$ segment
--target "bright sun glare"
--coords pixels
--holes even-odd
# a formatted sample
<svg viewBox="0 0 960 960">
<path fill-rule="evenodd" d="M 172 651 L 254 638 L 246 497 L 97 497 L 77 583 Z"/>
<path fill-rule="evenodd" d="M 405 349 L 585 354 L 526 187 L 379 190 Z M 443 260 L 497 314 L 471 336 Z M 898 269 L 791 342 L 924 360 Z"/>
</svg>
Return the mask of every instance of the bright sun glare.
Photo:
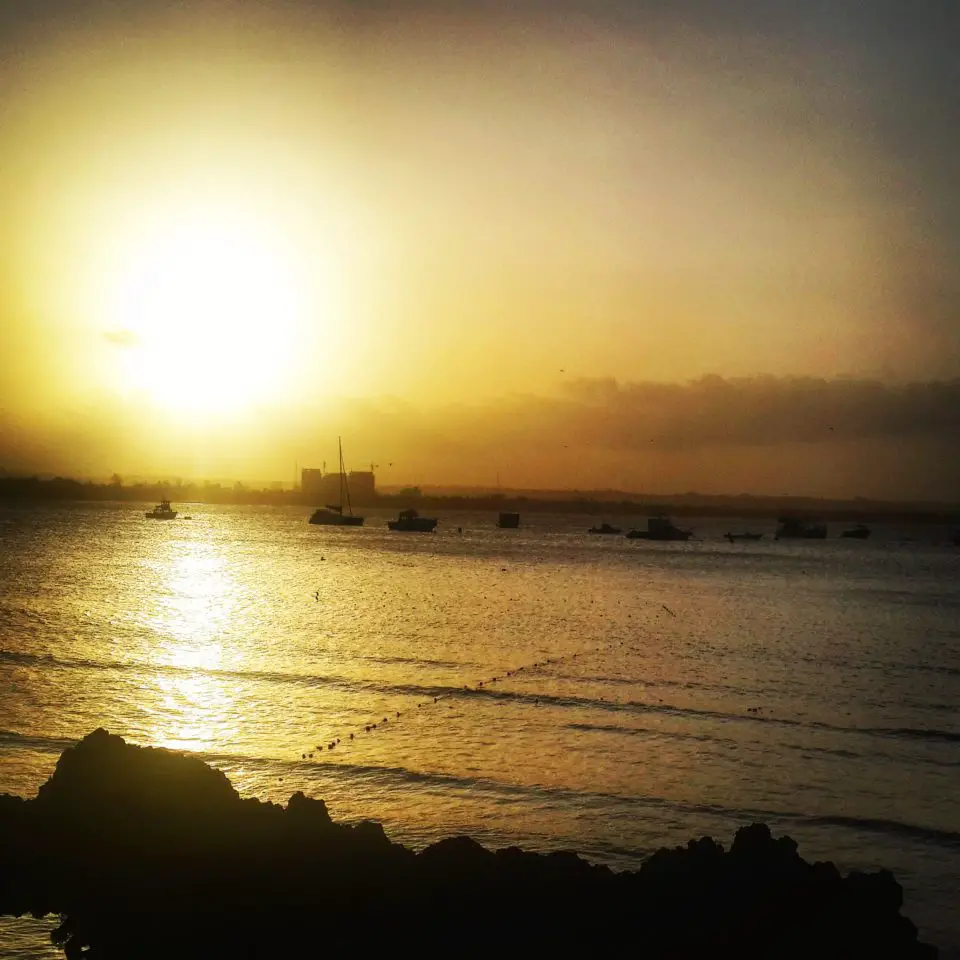
<svg viewBox="0 0 960 960">
<path fill-rule="evenodd" d="M 293 361 L 297 335 L 306 319 L 305 287 L 284 244 L 260 223 L 216 211 L 174 220 L 144 232 L 125 254 L 113 296 L 113 328 L 130 333 L 130 346 L 124 353 L 126 387 L 148 394 L 161 408 L 185 414 L 232 412 L 273 396 L 287 380 Z"/>
</svg>

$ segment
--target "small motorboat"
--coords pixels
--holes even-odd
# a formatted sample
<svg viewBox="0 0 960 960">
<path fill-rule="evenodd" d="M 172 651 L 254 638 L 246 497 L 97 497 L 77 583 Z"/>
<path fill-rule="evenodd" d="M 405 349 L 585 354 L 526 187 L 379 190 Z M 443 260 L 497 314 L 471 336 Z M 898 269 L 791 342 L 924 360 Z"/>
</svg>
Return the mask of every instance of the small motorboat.
<svg viewBox="0 0 960 960">
<path fill-rule="evenodd" d="M 613 526 L 607 523 L 603 523 L 599 526 L 590 527 L 588 531 L 591 534 L 611 534 L 616 535 L 621 533 L 621 529 Z"/>
<path fill-rule="evenodd" d="M 172 520 L 177 517 L 178 512 L 172 508 L 169 500 L 163 499 L 159 504 L 155 506 L 153 510 L 145 512 L 145 518 L 163 520 Z"/>
<path fill-rule="evenodd" d="M 745 531 L 737 533 L 728 532 L 725 534 L 725 538 L 731 543 L 739 541 L 755 541 L 759 540 L 763 537 L 762 533 Z"/>
<path fill-rule="evenodd" d="M 841 538 L 865 539 L 870 538 L 871 532 L 870 528 L 863 524 L 858 524 L 854 527 L 843 531 L 840 535 Z"/>
<path fill-rule="evenodd" d="M 775 539 L 825 539 L 827 535 L 827 528 L 823 522 L 794 516 L 783 516 L 778 519 L 779 526 L 775 535 Z"/>
<path fill-rule="evenodd" d="M 628 532 L 626 536 L 630 539 L 643 539 L 661 541 L 688 541 L 693 535 L 693 531 L 682 529 L 673 524 L 669 519 L 663 516 L 648 517 L 647 530 L 634 529 Z"/>
<path fill-rule="evenodd" d="M 424 532 L 433 532 L 438 522 L 437 518 L 421 517 L 415 509 L 407 509 L 400 512 L 397 519 L 388 521 L 388 528 L 393 531 Z"/>
</svg>

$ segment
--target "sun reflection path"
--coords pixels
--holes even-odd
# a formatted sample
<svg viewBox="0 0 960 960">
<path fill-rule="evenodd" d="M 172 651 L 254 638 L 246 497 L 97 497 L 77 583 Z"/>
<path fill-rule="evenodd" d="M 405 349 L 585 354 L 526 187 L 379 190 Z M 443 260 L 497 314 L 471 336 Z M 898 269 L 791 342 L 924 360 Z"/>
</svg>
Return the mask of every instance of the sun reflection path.
<svg viewBox="0 0 960 960">
<path fill-rule="evenodd" d="M 422 716 L 423 710 L 453 698 L 461 698 L 464 692 L 471 694 L 482 694 L 493 685 L 521 674 L 602 653 L 611 653 L 615 648 L 642 654 L 647 651 L 621 640 L 615 640 L 556 657 L 550 657 L 509 669 L 502 670 L 485 680 L 479 681 L 472 685 L 464 684 L 462 688 L 434 696 L 416 704 L 417 716 Z M 335 750 L 346 739 L 346 744 L 355 741 L 360 735 L 383 731 L 389 727 L 391 718 L 389 714 L 381 719 L 360 725 L 322 744 L 318 744 L 300 754 L 300 761 L 312 761 L 319 752 Z M 394 729 L 405 714 L 400 711 L 393 711 Z M 539 698 L 534 694 L 527 694 L 524 698 L 533 700 L 535 706 L 539 706 Z M 676 613 L 663 604 L 659 605 L 673 617 L 677 617 Z"/>
<path fill-rule="evenodd" d="M 152 656 L 158 669 L 156 676 L 157 695 L 145 705 L 151 719 L 151 738 L 157 745 L 172 749 L 195 751 L 208 749 L 233 737 L 239 715 L 238 703 L 222 680 L 210 674 L 224 665 L 225 649 L 221 637 L 234 623 L 239 608 L 238 589 L 225 558 L 215 545 L 204 540 L 171 543 L 171 553 L 156 566 L 154 571 L 163 590 L 158 611 L 147 621 L 161 643 Z"/>
</svg>

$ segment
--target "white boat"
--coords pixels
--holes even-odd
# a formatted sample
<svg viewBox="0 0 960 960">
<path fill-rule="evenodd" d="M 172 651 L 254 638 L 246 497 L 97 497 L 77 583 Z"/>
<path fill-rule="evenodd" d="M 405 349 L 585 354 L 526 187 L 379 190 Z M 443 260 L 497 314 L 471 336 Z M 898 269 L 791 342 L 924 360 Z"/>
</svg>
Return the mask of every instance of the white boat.
<svg viewBox="0 0 960 960">
<path fill-rule="evenodd" d="M 155 506 L 153 510 L 145 512 L 145 518 L 163 520 L 171 520 L 177 518 L 178 512 L 172 509 L 169 500 L 163 499 L 159 504 Z"/>
</svg>

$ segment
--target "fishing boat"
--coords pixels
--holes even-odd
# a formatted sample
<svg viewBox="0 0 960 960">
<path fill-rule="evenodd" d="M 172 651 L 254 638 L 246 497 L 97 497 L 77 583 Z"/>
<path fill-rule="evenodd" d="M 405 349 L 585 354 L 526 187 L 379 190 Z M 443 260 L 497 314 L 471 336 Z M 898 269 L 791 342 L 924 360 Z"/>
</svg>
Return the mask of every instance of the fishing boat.
<svg viewBox="0 0 960 960">
<path fill-rule="evenodd" d="M 755 541 L 759 540 L 763 537 L 762 533 L 745 531 L 737 533 L 728 532 L 725 534 L 725 538 L 731 543 L 739 541 Z"/>
<path fill-rule="evenodd" d="M 514 529 L 520 527 L 520 517 L 519 513 L 513 512 L 499 512 L 497 527 L 505 529 Z"/>
<path fill-rule="evenodd" d="M 858 524 L 854 527 L 843 531 L 840 535 L 841 538 L 866 539 L 870 537 L 871 533 L 870 528 L 863 524 Z"/>
<path fill-rule="evenodd" d="M 673 524 L 669 519 L 663 516 L 648 517 L 646 530 L 635 529 L 628 532 L 626 536 L 631 539 L 643 539 L 661 541 L 687 541 L 693 536 L 693 531 L 682 529 Z"/>
<path fill-rule="evenodd" d="M 388 528 L 393 531 L 422 532 L 433 532 L 438 522 L 437 518 L 421 517 L 415 509 L 407 509 L 400 512 L 397 519 L 388 521 Z"/>
<path fill-rule="evenodd" d="M 170 501 L 166 499 L 162 499 L 158 505 L 156 505 L 152 511 L 145 511 L 145 518 L 161 520 L 174 520 L 179 513 L 171 507 Z"/>
<path fill-rule="evenodd" d="M 319 525 L 342 526 L 363 526 L 364 517 L 352 513 L 347 476 L 344 463 L 341 438 L 338 436 L 339 460 L 339 503 L 335 505 L 329 504 L 317 509 L 308 520 L 310 524 Z M 344 513 L 344 500 L 346 504 L 347 513 Z"/>
<path fill-rule="evenodd" d="M 827 535 L 826 525 L 822 522 L 794 516 L 783 516 L 778 519 L 779 526 L 775 535 L 775 540 L 784 539 L 825 539 Z"/>
<path fill-rule="evenodd" d="M 590 527 L 588 531 L 591 534 L 613 535 L 621 533 L 621 529 L 613 526 L 607 523 L 603 523 L 599 526 Z"/>
</svg>

